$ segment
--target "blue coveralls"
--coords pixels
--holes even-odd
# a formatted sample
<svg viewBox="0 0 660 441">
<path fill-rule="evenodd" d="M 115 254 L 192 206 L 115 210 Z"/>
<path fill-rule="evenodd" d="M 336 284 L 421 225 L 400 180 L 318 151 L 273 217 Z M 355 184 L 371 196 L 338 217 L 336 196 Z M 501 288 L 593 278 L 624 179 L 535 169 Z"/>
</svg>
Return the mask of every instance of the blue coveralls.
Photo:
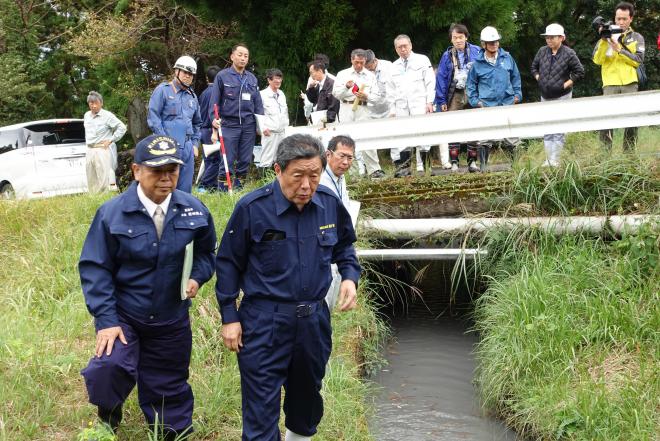
<svg viewBox="0 0 660 441">
<path fill-rule="evenodd" d="M 94 317 L 96 331 L 120 325 L 129 344 L 125 345 L 117 339 L 110 356 L 93 357 L 82 372 L 91 403 L 105 409 L 115 409 L 123 403 L 137 382 L 139 403 L 148 423 L 154 424 L 157 411 L 159 423 L 178 434 L 192 426 L 193 394 L 188 382 L 192 337 L 188 310 L 192 301 L 179 299 L 185 246 L 194 240 L 191 278 L 201 285 L 210 279 L 213 273 L 216 236 L 212 218 L 208 210 L 199 200 L 184 192 L 174 190 L 166 215 L 160 241 L 153 221 L 137 196 L 137 183 L 133 182 L 126 192 L 105 203 L 99 208 L 91 225 L 81 253 L 79 271 L 87 308 Z"/>
<path fill-rule="evenodd" d="M 209 110 L 210 106 L 210 101 L 213 84 L 209 84 L 207 88 L 198 96 L 198 99 L 202 121 L 201 132 L 201 142 L 204 144 L 212 144 L 212 121 Z M 204 156 L 205 169 L 200 182 L 200 186 L 208 190 L 213 190 L 217 189 L 218 169 L 221 158 L 219 150 L 208 156 Z M 211 114 L 213 110 L 211 107 Z"/>
<path fill-rule="evenodd" d="M 242 393 L 243 441 L 269 441 L 280 440 L 278 425 L 282 385 L 286 390 L 284 406 L 286 428 L 300 435 L 309 436 L 315 434 L 323 413 L 323 402 L 320 391 L 332 345 L 331 338 L 330 313 L 324 298 L 331 282 L 330 263 L 337 263 L 342 280 L 349 279 L 357 283 L 361 270 L 352 244 L 356 239 L 349 214 L 340 201 L 329 189 L 319 186 L 312 199 L 301 212 L 281 194 L 280 183 L 276 181 L 254 191 L 239 200 L 225 230 L 216 261 L 217 282 L 216 292 L 224 324 L 241 321 L 243 346 L 238 354 Z M 244 294 L 239 311 L 235 305 L 240 288 Z"/>
<path fill-rule="evenodd" d="M 194 169 L 194 161 L 193 146 L 199 145 L 200 137 L 200 129 L 202 122 L 199 110 L 199 105 L 195 94 L 191 89 L 177 88 L 173 82 L 166 82 L 157 86 L 152 93 L 149 104 L 147 123 L 154 134 L 165 135 L 175 139 L 180 150 L 180 156 L 184 163 L 180 168 L 177 189 L 190 193 L 192 188 Z"/>
<path fill-rule="evenodd" d="M 246 176 L 252 158 L 256 135 L 256 121 L 255 114 L 264 115 L 263 105 L 256 77 L 249 70 L 239 74 L 232 66 L 219 72 L 215 78 L 210 100 L 209 117 L 215 119 L 213 104 L 218 105 L 221 122 L 221 128 L 232 180 L 236 181 L 233 186 L 241 186 L 240 180 Z M 224 162 L 220 160 L 218 177 L 220 189 L 224 190 L 225 173 Z"/>
</svg>

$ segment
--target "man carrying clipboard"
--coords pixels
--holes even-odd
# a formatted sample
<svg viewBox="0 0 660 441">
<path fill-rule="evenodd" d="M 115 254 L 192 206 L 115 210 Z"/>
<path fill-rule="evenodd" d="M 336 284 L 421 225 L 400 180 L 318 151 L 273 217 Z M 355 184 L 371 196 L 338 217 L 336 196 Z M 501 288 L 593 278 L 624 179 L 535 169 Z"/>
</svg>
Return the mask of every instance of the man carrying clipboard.
<svg viewBox="0 0 660 441">
<path fill-rule="evenodd" d="M 138 143 L 132 168 L 136 180 L 126 192 L 105 203 L 98 209 L 83 246 L 79 266 L 82 288 L 88 310 L 93 315 L 96 332 L 96 349 L 88 365 L 81 373 L 85 380 L 90 402 L 97 406 L 99 418 L 116 430 L 122 418 L 122 404 L 137 383 L 139 403 L 148 423 L 162 433 L 165 440 L 181 439 L 192 431 L 193 394 L 188 382 L 192 337 L 188 309 L 200 286 L 213 276 L 216 235 L 211 214 L 201 202 L 189 194 L 176 189 L 181 161 L 175 140 L 165 136 L 151 135 Z"/>
</svg>

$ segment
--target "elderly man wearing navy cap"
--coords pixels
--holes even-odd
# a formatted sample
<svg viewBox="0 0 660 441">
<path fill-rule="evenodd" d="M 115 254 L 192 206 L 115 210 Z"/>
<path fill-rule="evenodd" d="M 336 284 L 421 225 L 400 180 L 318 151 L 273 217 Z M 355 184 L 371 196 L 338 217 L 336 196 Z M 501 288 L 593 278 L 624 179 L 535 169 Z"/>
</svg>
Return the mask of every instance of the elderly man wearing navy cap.
<svg viewBox="0 0 660 441">
<path fill-rule="evenodd" d="M 122 404 L 137 383 L 139 404 L 150 426 L 158 425 L 164 439 L 181 439 L 192 431 L 193 394 L 188 382 L 192 337 L 188 309 L 200 286 L 211 278 L 214 268 L 215 230 L 211 214 L 201 202 L 189 194 L 176 189 L 181 160 L 176 142 L 167 136 L 151 135 L 138 143 L 132 168 L 136 180 L 126 192 L 105 203 L 98 209 L 83 246 L 79 266 L 82 288 L 88 310 L 93 315 L 96 329 L 96 344 L 94 355 L 86 368 L 82 370 L 91 403 L 97 406 L 100 419 L 116 429 L 122 419 Z"/>
</svg>

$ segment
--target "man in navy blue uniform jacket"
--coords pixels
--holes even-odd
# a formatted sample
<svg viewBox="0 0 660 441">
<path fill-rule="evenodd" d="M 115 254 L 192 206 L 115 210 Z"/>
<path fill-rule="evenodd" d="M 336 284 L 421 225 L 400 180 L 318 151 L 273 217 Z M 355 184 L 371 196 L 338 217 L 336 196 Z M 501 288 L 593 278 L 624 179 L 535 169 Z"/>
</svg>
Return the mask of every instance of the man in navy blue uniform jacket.
<svg viewBox="0 0 660 441">
<path fill-rule="evenodd" d="M 212 277 L 216 236 L 212 218 L 206 207 L 190 194 L 175 189 L 182 160 L 175 140 L 165 136 L 151 135 L 138 143 L 132 168 L 136 180 L 126 192 L 105 203 L 99 208 L 91 225 L 81 253 L 79 271 L 87 308 L 94 318 L 96 333 L 95 355 L 82 372 L 91 403 L 98 406 L 98 416 L 115 430 L 121 420 L 123 403 L 137 382 L 139 403 L 148 423 L 152 426 L 157 423 L 166 440 L 192 432 L 193 393 L 188 382 L 192 337 L 188 309 L 200 286 Z M 182 285 L 184 257 L 189 243 L 192 243 L 192 267 L 188 280 Z"/>
<path fill-rule="evenodd" d="M 335 262 L 342 277 L 338 306 L 343 312 L 356 306 L 356 290 L 360 269 L 353 245 L 356 239 L 349 213 L 334 193 L 319 183 L 326 162 L 319 140 L 307 135 L 292 135 L 279 144 L 274 167 L 277 177 L 274 182 L 252 192 L 239 200 L 224 232 L 216 262 L 217 283 L 216 292 L 223 319 L 222 335 L 225 345 L 237 353 L 242 386 L 243 441 L 280 440 L 278 425 L 280 413 L 281 387 L 285 387 L 286 441 L 307 440 L 315 434 L 323 413 L 323 402 L 320 391 L 331 349 L 330 313 L 324 299 L 331 282 L 330 264 Z M 235 304 L 240 290 L 244 291 L 239 310 Z"/>
<path fill-rule="evenodd" d="M 245 45 L 239 44 L 233 47 L 230 57 L 233 65 L 221 71 L 216 75 L 211 95 L 209 107 L 209 116 L 215 129 L 221 128 L 230 172 L 234 187 L 238 188 L 244 183 L 248 172 L 249 165 L 252 159 L 257 129 L 257 123 L 255 114 L 264 115 L 263 104 L 256 77 L 246 69 L 249 58 L 249 51 Z M 218 187 L 219 191 L 227 191 L 226 174 L 224 168 L 224 161 L 219 162 Z M 220 121 L 214 117 L 214 105 L 218 105 Z M 217 134 L 213 133 L 213 142 L 217 141 Z"/>
</svg>

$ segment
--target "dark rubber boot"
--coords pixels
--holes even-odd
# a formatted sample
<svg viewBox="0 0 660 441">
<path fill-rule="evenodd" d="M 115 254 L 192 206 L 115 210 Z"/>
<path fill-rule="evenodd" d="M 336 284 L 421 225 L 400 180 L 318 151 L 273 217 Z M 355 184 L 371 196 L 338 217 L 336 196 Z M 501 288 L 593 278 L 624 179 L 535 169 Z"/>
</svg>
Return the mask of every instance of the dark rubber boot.
<svg viewBox="0 0 660 441">
<path fill-rule="evenodd" d="M 449 152 L 450 162 L 453 164 L 459 164 L 459 159 L 460 145 L 458 144 L 450 144 L 449 147 Z"/>
<path fill-rule="evenodd" d="M 394 176 L 397 177 L 403 177 L 411 175 L 410 166 L 410 161 L 411 155 L 410 151 L 404 151 L 400 153 L 400 159 L 394 162 L 396 169 Z"/>
<path fill-rule="evenodd" d="M 239 175 L 234 177 L 232 182 L 233 186 L 233 190 L 237 191 L 243 188 L 243 186 L 247 180 L 247 175 Z"/>
<path fill-rule="evenodd" d="M 430 151 L 428 152 L 420 152 L 420 157 L 425 171 L 431 170 L 431 158 Z"/>
</svg>

